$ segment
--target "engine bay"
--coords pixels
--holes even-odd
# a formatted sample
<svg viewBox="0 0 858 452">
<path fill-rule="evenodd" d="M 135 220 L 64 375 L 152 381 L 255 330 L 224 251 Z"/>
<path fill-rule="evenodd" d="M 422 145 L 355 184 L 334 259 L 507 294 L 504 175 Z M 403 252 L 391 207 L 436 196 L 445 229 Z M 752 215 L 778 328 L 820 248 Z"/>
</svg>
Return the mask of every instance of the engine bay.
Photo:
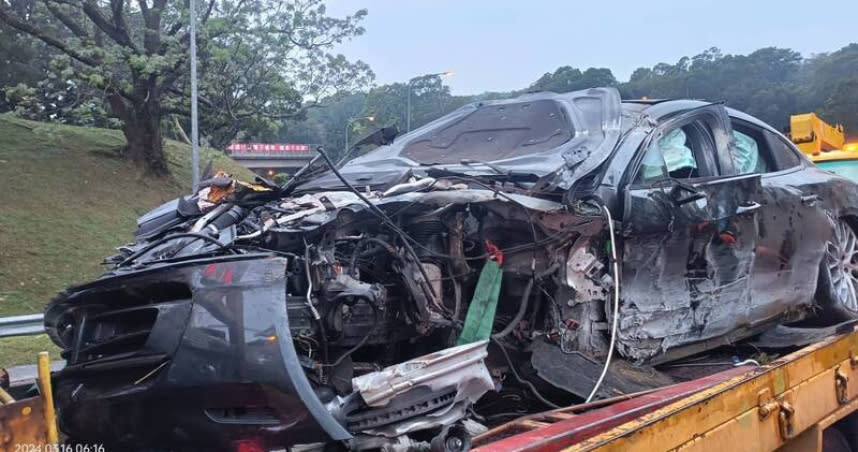
<svg viewBox="0 0 858 452">
<path fill-rule="evenodd" d="M 155 265 L 175 265 L 192 259 L 251 256 L 275 257 L 284 263 L 283 290 L 290 335 L 297 359 L 317 398 L 354 437 L 353 449 L 369 449 L 408 441 L 430 443 L 433 435 L 459 433 L 464 438 L 515 414 L 527 413 L 597 396 L 604 397 L 640 388 L 641 382 L 613 380 L 599 388 L 562 369 L 580 367 L 581 358 L 592 363 L 597 374 L 608 351 L 609 300 L 613 281 L 609 268 L 609 234 L 599 208 L 590 205 L 574 215 L 555 200 L 531 196 L 512 186 L 473 184 L 458 177 L 413 177 L 384 191 L 324 191 L 277 197 L 271 187 L 242 183 L 222 174 L 197 194 L 165 206 L 140 220 L 136 240 L 105 261 L 115 266 L 105 278 L 123 278 Z M 95 362 L 109 357 L 109 346 L 95 346 L 95 338 L 76 333 L 84 311 L 90 319 L 108 317 L 112 307 L 104 305 L 104 297 L 66 295 L 56 298 L 48 312 L 49 329 L 73 365 L 84 357 Z M 366 391 L 404 373 L 389 370 L 440 353 L 457 354 L 462 347 L 479 356 L 470 372 L 444 368 L 426 380 L 425 375 L 396 387 L 383 402 L 370 403 Z M 112 301 L 125 308 L 158 301 L 136 291 L 136 300 L 127 293 Z M 230 284 L 239 277 L 231 274 L 218 276 Z M 462 433 L 465 420 L 471 421 L 468 434 Z"/>
</svg>

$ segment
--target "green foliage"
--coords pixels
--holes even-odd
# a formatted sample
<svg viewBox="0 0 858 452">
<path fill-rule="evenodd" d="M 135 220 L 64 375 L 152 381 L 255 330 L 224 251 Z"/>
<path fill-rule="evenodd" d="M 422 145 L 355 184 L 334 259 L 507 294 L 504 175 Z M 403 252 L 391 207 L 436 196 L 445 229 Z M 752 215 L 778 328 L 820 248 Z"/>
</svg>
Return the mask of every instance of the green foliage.
<svg viewBox="0 0 858 452">
<path fill-rule="evenodd" d="M 803 109 L 820 111 L 824 118 L 844 124 L 848 133 L 854 138 L 858 138 L 858 93 L 855 88 L 858 83 L 858 43 L 853 43 L 835 52 L 817 55 L 809 60 L 804 66 L 799 79 L 801 86 L 799 101 Z"/>
<path fill-rule="evenodd" d="M 142 175 L 138 168 L 118 156 L 117 151 L 126 143 L 121 131 L 35 122 L 0 114 L 0 177 L 4 189 L 0 191 L 0 204 L 4 205 L 0 223 L 0 316 L 37 312 L 50 297 L 66 286 L 92 278 L 104 271 L 100 259 L 114 252 L 113 247 L 131 240 L 136 218 L 161 203 L 188 192 L 190 181 L 190 146 L 167 140 L 164 147 L 172 175 L 165 178 L 152 178 Z M 212 161 L 213 170 L 223 170 L 244 180 L 252 180 L 252 173 L 218 151 L 202 148 L 201 162 Z"/>
<path fill-rule="evenodd" d="M 119 120 L 128 141 L 127 155 L 156 175 L 167 171 L 162 148 L 160 126 L 163 114 L 189 115 L 189 81 L 188 76 L 189 18 L 188 3 L 168 0 L 110 0 L 99 2 L 88 0 L 0 1 L 0 32 L 22 44 L 0 46 L 0 56 L 8 55 L 7 61 L 21 62 L 40 52 L 45 55 L 35 69 L 4 81 L 6 105 L 0 103 L 0 108 L 31 118 L 79 124 L 110 126 L 110 116 Z M 372 80 L 373 74 L 365 63 L 330 53 L 335 45 L 362 34 L 365 9 L 343 18 L 328 17 L 323 0 L 201 0 L 195 15 L 198 19 L 199 72 L 202 135 L 213 145 L 221 147 L 241 133 L 246 136 L 272 136 L 283 119 L 301 117 L 310 108 L 319 105 L 321 99 L 343 90 L 360 89 Z"/>
<path fill-rule="evenodd" d="M 334 156 L 340 156 L 345 148 L 345 132 L 347 123 L 349 128 L 349 142 L 353 143 L 363 136 L 380 127 L 397 126 L 401 132 L 405 132 L 407 120 L 407 110 L 409 90 L 411 91 L 412 130 L 469 102 L 471 98 L 458 98 L 451 95 L 449 89 L 438 76 L 412 78 L 411 83 L 397 83 L 375 87 L 365 92 L 354 92 L 331 97 L 323 101 L 324 107 L 308 112 L 304 118 L 286 122 L 278 134 L 281 141 L 321 144 Z M 351 121 L 356 118 L 364 118 L 372 115 L 373 121 L 362 119 Z"/>
<path fill-rule="evenodd" d="M 41 121 L 51 121 L 68 124 L 110 128 L 119 128 L 121 124 L 118 120 L 110 116 L 105 105 L 92 90 L 71 80 L 64 82 L 57 82 L 53 72 L 48 78 L 38 81 L 32 87 L 22 83 L 4 88 L 2 92 L 10 110 L 20 117 Z"/>
<path fill-rule="evenodd" d="M 100 263 L 103 257 L 115 253 L 113 246 L 131 241 L 137 217 L 157 206 L 190 190 L 190 146 L 167 140 L 164 149 L 172 175 L 155 179 L 142 176 L 139 168 L 118 157 L 117 151 L 126 143 L 121 131 L 29 121 L 0 114 L 0 203 L 3 207 L 0 216 L 0 316 L 41 312 L 45 303 L 60 290 L 72 284 L 91 280 L 106 270 Z M 34 363 L 36 351 L 51 349 L 49 340 L 43 337 L 0 339 L 0 366 Z M 202 148 L 201 162 L 212 161 L 213 170 L 223 170 L 244 180 L 252 180 L 253 174 L 216 150 Z"/>
<path fill-rule="evenodd" d="M 210 145 L 220 148 L 238 136 L 249 139 L 272 139 L 284 119 L 301 118 L 311 109 L 322 105 L 322 98 L 333 96 L 340 92 L 362 89 L 372 81 L 374 75 L 367 65 L 361 61 L 351 62 L 343 56 L 329 53 L 335 45 L 362 34 L 364 30 L 358 25 L 367 13 L 364 9 L 342 19 L 327 17 L 322 0 L 306 0 L 285 2 L 266 0 L 253 2 L 223 3 L 220 8 L 231 13 L 232 20 L 219 20 L 206 30 L 200 46 L 200 80 L 202 128 Z M 181 112 L 189 108 L 185 100 L 189 98 L 187 91 L 172 104 L 172 109 Z M 182 81 L 181 86 L 190 86 Z"/>
<path fill-rule="evenodd" d="M 594 87 L 616 86 L 617 82 L 610 69 L 604 68 L 589 68 L 582 72 L 578 69 L 570 66 L 564 66 L 559 68 L 554 72 L 545 74 L 532 85 L 529 90 L 538 91 L 569 92 Z"/>
<path fill-rule="evenodd" d="M 632 75 L 629 82 L 618 86 L 625 98 L 647 97 L 652 98 L 695 98 L 726 102 L 731 106 L 756 116 L 779 127 L 785 126 L 790 115 L 798 109 L 797 81 L 803 62 L 800 54 L 791 50 L 771 47 L 758 50 L 748 55 L 724 55 L 718 48 L 712 48 L 692 57 L 683 57 L 674 64 L 660 63 L 650 68 L 639 68 Z"/>
<path fill-rule="evenodd" d="M 15 337 L 0 339 L 0 361 L 4 367 L 11 367 L 21 365 L 35 365 L 38 353 L 42 351 L 48 351 L 53 359 L 59 359 L 61 350 L 49 339 L 47 335 L 40 335 L 38 336 Z"/>
<path fill-rule="evenodd" d="M 836 51 L 805 58 L 791 49 L 767 47 L 746 55 L 725 54 L 714 47 L 693 56 L 685 56 L 672 64 L 663 62 L 634 70 L 628 82 L 619 82 L 608 68 L 580 69 L 567 64 L 547 73 L 527 87 L 512 92 L 454 96 L 437 76 L 416 77 L 407 82 L 369 87 L 374 76 L 367 64 L 333 53 L 336 45 L 362 35 L 365 9 L 339 19 L 328 16 L 323 0 L 201 0 L 199 7 L 199 37 L 201 132 L 206 142 L 220 149 L 232 140 L 293 141 L 324 145 L 334 156 L 347 148 L 346 135 L 352 143 L 376 127 L 396 125 L 405 132 L 410 96 L 412 128 L 416 128 L 464 104 L 540 90 L 564 92 L 598 86 L 616 86 L 625 98 L 692 98 L 723 101 L 783 129 L 791 113 L 814 111 L 858 134 L 858 103 L 855 98 L 858 69 L 858 43 Z M 13 111 L 28 118 L 107 127 L 123 126 L 131 148 L 160 150 L 160 124 L 169 123 L 160 116 L 176 114 L 187 131 L 189 107 L 187 3 L 164 0 L 106 0 L 98 3 L 88 0 L 0 1 L 0 32 L 0 55 L 10 69 L 0 76 L 4 94 L 0 100 L 0 111 Z M 156 155 L 144 155 L 138 160 L 150 166 L 163 165 Z M 350 120 L 371 115 L 376 121 Z"/>
<path fill-rule="evenodd" d="M 27 38 L 26 34 L 9 27 L 0 27 L 0 56 L 3 62 L 3 71 L 0 71 L 0 87 L 14 87 L 19 85 L 34 86 L 43 76 L 43 72 L 49 59 L 45 57 L 51 54 L 46 45 Z M 36 2 L 29 0 L 10 0 L 8 8 L 21 15 L 30 15 Z M 0 96 L 0 111 L 10 111 L 13 107 L 5 96 Z"/>
<path fill-rule="evenodd" d="M 278 185 L 282 185 L 286 183 L 289 179 L 289 175 L 285 173 L 278 173 L 274 175 L 272 179 L 274 183 Z"/>
<path fill-rule="evenodd" d="M 636 69 L 627 82 L 618 82 L 609 69 L 601 68 L 578 69 L 571 66 L 563 66 L 543 75 L 526 89 L 516 91 L 453 97 L 438 78 L 412 84 L 412 128 L 416 128 L 452 110 L 468 103 L 493 99 L 513 97 L 527 91 L 545 90 L 563 92 L 599 86 L 616 86 L 624 98 L 692 98 L 726 102 L 730 106 L 759 117 L 780 129 L 786 128 L 791 114 L 814 111 L 821 114 L 827 121 L 843 123 L 852 137 L 858 137 L 858 44 L 852 44 L 834 52 L 805 58 L 793 50 L 772 47 L 760 49 L 747 55 L 728 55 L 713 47 L 691 57 L 682 57 L 675 64 L 662 63 Z M 372 127 L 398 125 L 401 131 L 405 130 L 408 86 L 403 82 L 375 87 L 367 92 L 357 92 L 327 99 L 325 108 L 309 113 L 304 119 L 288 121 L 278 134 L 282 140 L 321 144 L 336 153 L 343 149 L 344 127 L 349 118 L 372 114 L 378 119 L 373 123 L 353 123 L 349 131 L 353 141 Z"/>
<path fill-rule="evenodd" d="M 842 81 L 835 84 L 829 96 L 825 101 L 822 108 L 822 115 L 828 118 L 832 118 L 837 121 L 843 123 L 851 138 L 854 139 L 858 138 L 858 76 Z"/>
</svg>

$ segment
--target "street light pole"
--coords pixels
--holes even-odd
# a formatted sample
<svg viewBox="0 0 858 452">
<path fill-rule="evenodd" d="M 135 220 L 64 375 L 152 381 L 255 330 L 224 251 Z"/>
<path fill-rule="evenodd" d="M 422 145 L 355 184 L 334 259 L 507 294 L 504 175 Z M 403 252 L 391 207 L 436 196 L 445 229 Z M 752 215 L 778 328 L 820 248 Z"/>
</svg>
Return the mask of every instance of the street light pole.
<svg viewBox="0 0 858 452">
<path fill-rule="evenodd" d="M 411 103 L 412 87 L 413 83 L 417 78 L 413 78 L 409 80 L 407 90 L 407 101 L 406 124 L 406 133 L 411 131 Z"/>
<path fill-rule="evenodd" d="M 433 77 L 444 77 L 453 75 L 453 71 L 446 71 L 442 72 L 422 75 L 413 77 L 408 81 L 407 92 L 406 132 L 410 132 L 411 128 L 412 117 L 411 104 L 412 90 L 414 82 L 425 79 Z"/>
<path fill-rule="evenodd" d="M 345 136 L 344 145 L 343 158 L 348 155 L 349 147 L 349 132 L 351 124 L 357 121 L 363 120 L 367 120 L 371 122 L 375 121 L 375 116 L 369 115 L 370 116 L 358 117 L 352 117 L 347 120 L 345 127 Z"/>
<path fill-rule="evenodd" d="M 197 78 L 196 24 L 196 0 L 190 0 L 189 10 L 190 24 L 190 67 L 191 101 L 191 122 L 192 160 L 191 164 L 192 168 L 192 188 L 194 193 L 198 192 L 200 179 L 199 168 L 198 117 L 197 102 L 198 95 Z"/>
</svg>

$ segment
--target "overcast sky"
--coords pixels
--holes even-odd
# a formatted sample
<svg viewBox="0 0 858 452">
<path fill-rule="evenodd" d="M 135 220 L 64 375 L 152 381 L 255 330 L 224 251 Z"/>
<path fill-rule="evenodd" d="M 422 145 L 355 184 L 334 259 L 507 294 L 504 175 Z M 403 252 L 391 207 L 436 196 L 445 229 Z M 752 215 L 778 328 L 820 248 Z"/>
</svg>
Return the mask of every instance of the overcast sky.
<svg viewBox="0 0 858 452">
<path fill-rule="evenodd" d="M 455 94 L 472 94 L 487 91 L 504 91 L 526 87 L 544 73 L 563 65 L 585 68 L 592 66 L 610 68 L 618 79 L 626 80 L 635 68 L 663 62 L 674 63 L 682 56 L 692 56 L 712 46 L 719 47 L 725 53 L 747 53 L 761 47 L 774 46 L 792 48 L 806 55 L 835 50 L 851 42 L 858 42 L 858 0 L 777 1 L 741 0 L 692 0 L 671 2 L 659 0 L 616 0 L 612 1 L 544 0 L 328 0 L 328 13 L 339 16 L 364 8 L 370 12 L 364 23 L 366 34 L 336 49 L 350 58 L 367 61 L 375 72 L 379 84 L 403 81 L 420 74 L 453 70 L 456 74 L 445 81 Z"/>
</svg>

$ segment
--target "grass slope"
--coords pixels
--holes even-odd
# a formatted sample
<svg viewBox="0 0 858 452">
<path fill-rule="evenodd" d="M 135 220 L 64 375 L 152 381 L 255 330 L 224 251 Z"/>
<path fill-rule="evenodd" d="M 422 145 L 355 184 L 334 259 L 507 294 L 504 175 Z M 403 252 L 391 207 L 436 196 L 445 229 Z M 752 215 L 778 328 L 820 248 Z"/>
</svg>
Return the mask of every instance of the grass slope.
<svg viewBox="0 0 858 452">
<path fill-rule="evenodd" d="M 172 176 L 154 179 L 143 177 L 140 170 L 117 154 L 125 142 L 121 131 L 78 127 L 28 121 L 0 114 L 0 316 L 40 312 L 44 304 L 58 291 L 71 284 L 86 281 L 100 274 L 102 258 L 113 253 L 115 247 L 131 240 L 136 218 L 157 205 L 190 191 L 190 147 L 174 141 L 166 141 L 166 150 Z M 36 352 L 50 344 L 44 337 L 0 339 L 0 367 L 34 362 Z M 250 172 L 219 152 L 205 149 L 201 153 L 202 167 L 211 160 L 213 169 L 226 171 L 246 180 L 252 177 Z"/>
</svg>

